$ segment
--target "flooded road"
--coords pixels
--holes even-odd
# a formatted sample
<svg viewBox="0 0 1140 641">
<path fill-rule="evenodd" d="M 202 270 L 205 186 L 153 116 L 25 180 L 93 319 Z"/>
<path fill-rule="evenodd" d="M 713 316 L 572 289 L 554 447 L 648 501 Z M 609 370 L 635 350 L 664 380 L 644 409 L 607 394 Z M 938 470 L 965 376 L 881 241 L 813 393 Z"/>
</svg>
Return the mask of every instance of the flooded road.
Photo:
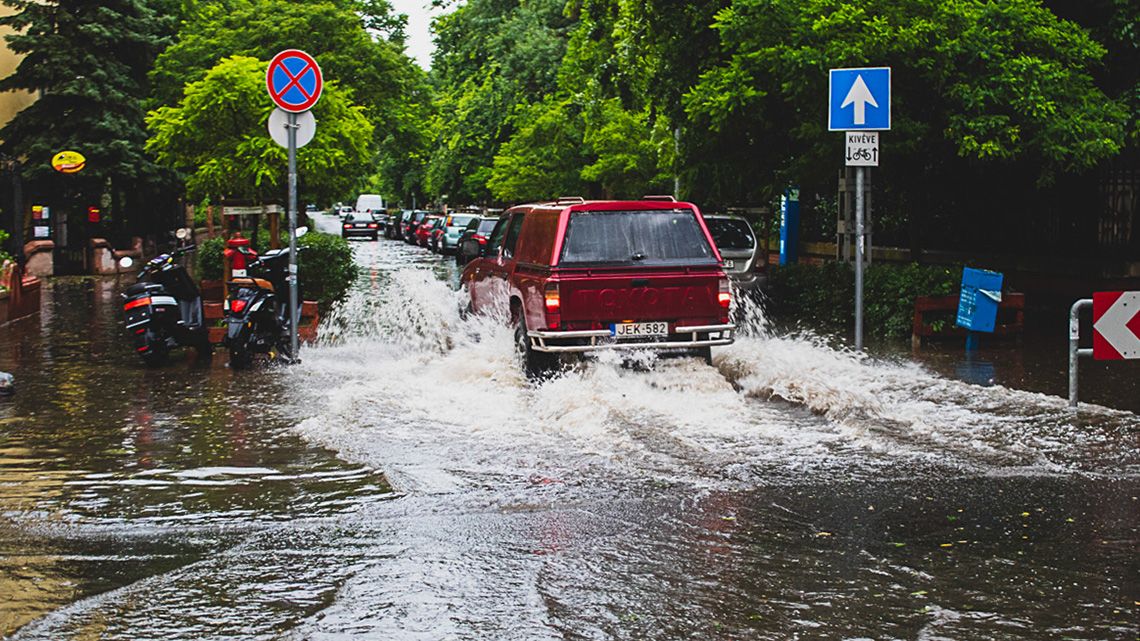
<svg viewBox="0 0 1140 641">
<path fill-rule="evenodd" d="M 510 329 L 484 317 L 460 320 L 454 265 L 416 248 L 384 240 L 353 243 L 364 272 L 351 300 L 324 323 L 322 344 L 304 350 L 301 366 L 236 373 L 179 358 L 164 370 L 144 370 L 122 336 L 115 281 L 54 281 L 42 317 L 0 330 L 0 369 L 16 373 L 19 390 L 0 410 L 0 633 L 16 639 L 381 639 L 414 640 L 671 639 L 1135 639 L 1139 632 L 1140 420 L 1135 413 L 1092 406 L 1073 416 L 1062 398 L 943 378 L 914 363 L 858 358 L 817 341 L 769 335 L 757 313 L 747 336 L 714 355 L 714 368 L 694 359 L 646 360 L 637 368 L 604 357 L 538 386 L 526 384 L 514 363 Z"/>
</svg>

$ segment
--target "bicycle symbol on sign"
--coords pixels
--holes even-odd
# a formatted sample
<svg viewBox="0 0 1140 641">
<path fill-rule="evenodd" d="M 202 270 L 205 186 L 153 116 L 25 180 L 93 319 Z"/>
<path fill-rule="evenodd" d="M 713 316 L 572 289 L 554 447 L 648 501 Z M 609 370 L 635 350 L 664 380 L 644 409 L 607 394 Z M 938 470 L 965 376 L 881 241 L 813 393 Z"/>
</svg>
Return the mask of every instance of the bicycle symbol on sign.
<svg viewBox="0 0 1140 641">
<path fill-rule="evenodd" d="M 873 147 L 856 147 L 847 149 L 847 159 L 848 163 L 865 163 L 877 165 L 878 149 Z"/>
</svg>

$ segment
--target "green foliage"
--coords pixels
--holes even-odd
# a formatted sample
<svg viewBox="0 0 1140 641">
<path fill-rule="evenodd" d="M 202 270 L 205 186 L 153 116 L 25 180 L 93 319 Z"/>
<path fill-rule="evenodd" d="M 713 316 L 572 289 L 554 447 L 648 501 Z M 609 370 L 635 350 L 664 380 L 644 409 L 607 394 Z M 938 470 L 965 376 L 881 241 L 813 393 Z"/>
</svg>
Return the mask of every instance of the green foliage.
<svg viewBox="0 0 1140 641">
<path fill-rule="evenodd" d="M 5 230 L 0 230 L 0 264 L 13 260 L 13 257 L 3 248 L 6 247 L 10 236 L 9 232 Z"/>
<path fill-rule="evenodd" d="M 273 105 L 265 98 L 266 63 L 245 56 L 224 59 L 201 80 L 186 86 L 184 98 L 177 107 L 163 107 L 151 112 L 147 119 L 153 135 L 146 145 L 164 163 L 187 174 L 187 189 L 192 199 L 225 197 L 251 199 L 259 202 L 282 197 L 287 177 L 287 151 L 271 140 L 265 127 Z M 297 152 L 298 171 L 306 178 L 300 193 L 301 201 L 326 202 L 351 189 L 367 171 L 373 127 L 336 82 L 329 82 L 313 112 L 321 124 L 315 140 Z"/>
<path fill-rule="evenodd" d="M 195 275 L 202 280 L 220 280 L 223 276 L 223 254 L 225 247 L 225 239 L 221 236 L 207 239 L 198 244 L 195 253 Z"/>
<path fill-rule="evenodd" d="M 892 151 L 901 163 L 922 162 L 925 155 L 951 154 L 975 161 L 992 162 L 1026 159 L 1040 167 L 1040 178 L 1048 181 L 1056 171 L 1082 170 L 1120 152 L 1123 141 L 1124 110 L 1094 85 L 1090 72 L 1104 54 L 1104 49 L 1074 24 L 1062 21 L 1034 0 L 1014 0 L 1000 3 L 930 0 L 902 3 L 883 1 L 855 4 L 824 0 L 789 2 L 778 0 L 732 0 L 713 23 L 726 53 L 684 97 L 689 115 L 707 122 L 723 136 L 736 136 L 742 125 L 773 133 L 790 132 L 791 142 L 808 154 L 788 158 L 786 169 L 806 161 L 821 161 L 830 150 L 823 117 L 809 117 L 795 106 L 825 105 L 827 68 L 891 63 L 894 73 Z"/>
<path fill-rule="evenodd" d="M 364 138 L 372 142 L 367 159 L 345 176 L 345 181 L 357 181 L 342 193 L 354 193 L 377 167 L 382 171 L 383 192 L 393 200 L 418 190 L 427 156 L 426 147 L 430 139 L 431 90 L 424 72 L 402 52 L 405 17 L 392 14 L 388 0 L 199 0 L 193 10 L 186 13 L 177 41 L 157 59 L 151 78 L 154 84 L 153 107 L 172 107 L 182 101 L 184 84 L 201 81 L 224 58 L 243 56 L 265 61 L 285 48 L 301 48 L 316 57 L 326 80 L 339 83 L 345 100 L 363 107 L 364 119 L 375 125 Z M 387 40 L 373 38 L 372 32 L 387 36 Z M 322 136 L 325 123 L 322 119 L 317 138 Z M 316 114 L 321 119 L 319 102 Z"/>
<path fill-rule="evenodd" d="M 580 114 L 567 102 L 550 99 L 533 106 L 519 120 L 519 132 L 503 145 L 499 155 L 495 156 L 493 169 L 487 186 L 496 198 L 503 201 L 521 201 L 542 199 L 564 195 L 578 195 L 582 193 L 582 185 L 579 176 L 584 159 L 581 150 L 583 124 Z"/>
<path fill-rule="evenodd" d="M 333 305 L 345 299 L 351 286 L 359 276 L 359 268 L 353 260 L 353 249 L 346 240 L 336 235 L 314 232 L 310 232 L 298 240 L 298 245 L 305 249 L 299 254 L 298 265 L 298 276 L 305 298 L 317 301 L 323 315 L 327 313 Z"/>
<path fill-rule="evenodd" d="M 581 169 L 581 179 L 599 185 L 603 195 L 610 197 L 636 198 L 651 192 L 662 191 L 656 188 L 669 180 L 667 169 L 672 158 L 673 138 L 668 128 L 659 126 L 655 131 L 651 130 L 651 116 L 648 110 L 636 112 L 624 109 L 617 98 L 602 101 L 599 108 L 585 113 L 586 129 L 583 142 L 590 153 L 591 162 Z M 658 120 L 659 125 L 665 125 L 664 120 Z"/>
<path fill-rule="evenodd" d="M 564 0 L 471 0 L 435 22 L 438 48 L 433 59 L 432 75 L 438 92 L 433 130 L 434 136 L 425 176 L 426 189 L 433 195 L 448 194 L 450 202 L 485 202 L 492 197 L 487 185 L 492 178 L 495 157 L 502 154 L 501 148 L 519 129 L 518 119 L 533 123 L 535 116 L 533 105 L 540 104 L 557 94 L 557 73 L 566 45 L 566 33 L 571 21 L 563 15 Z M 501 175 L 497 181 L 500 193 L 517 192 L 502 185 L 507 179 Z"/>
<path fill-rule="evenodd" d="M 0 132 L 0 151 L 10 157 L 24 159 L 23 177 L 54 195 L 65 191 L 89 203 L 99 203 L 107 194 L 116 208 L 107 207 L 106 213 L 121 221 L 128 211 L 153 216 L 144 200 L 156 187 L 172 184 L 171 177 L 143 150 L 146 138 L 143 103 L 147 92 L 146 74 L 170 30 L 169 21 L 156 13 L 148 0 L 107 0 L 99 3 L 80 0 L 2 0 L 14 12 L 0 18 L 0 25 L 13 31 L 4 37 L 10 50 L 23 56 L 16 71 L 0 81 L 0 91 L 27 91 L 37 94 L 37 100 L 17 114 Z M 88 159 L 83 173 L 66 177 L 66 184 L 53 170 L 49 161 L 58 151 L 77 150 Z"/>
<path fill-rule="evenodd" d="M 854 325 L 854 269 L 848 263 L 830 262 L 819 266 L 802 264 L 786 265 L 772 270 L 769 294 L 772 313 L 783 322 L 801 324 L 811 328 L 843 332 Z M 958 291 L 962 269 L 912 264 L 903 265 L 878 263 L 871 265 L 865 270 L 864 291 L 864 312 L 865 326 L 869 334 L 887 337 L 905 337 L 911 332 L 914 301 L 919 296 L 946 296 Z"/>
</svg>

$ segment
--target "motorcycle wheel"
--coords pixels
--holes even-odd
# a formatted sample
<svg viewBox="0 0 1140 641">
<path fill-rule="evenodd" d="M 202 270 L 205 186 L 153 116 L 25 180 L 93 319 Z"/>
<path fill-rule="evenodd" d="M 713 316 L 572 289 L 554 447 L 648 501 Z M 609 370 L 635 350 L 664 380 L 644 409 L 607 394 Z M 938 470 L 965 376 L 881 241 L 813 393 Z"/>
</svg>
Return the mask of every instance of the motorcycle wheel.
<svg viewBox="0 0 1140 641">
<path fill-rule="evenodd" d="M 166 362 L 168 354 L 168 348 L 166 338 L 159 333 L 152 330 L 148 330 L 145 336 L 145 344 L 148 349 L 138 353 L 146 366 L 151 367 L 158 367 L 162 365 Z"/>
<path fill-rule="evenodd" d="M 236 370 L 244 370 L 249 368 L 252 364 L 252 353 L 244 348 L 231 348 L 229 362 L 231 369 Z"/>
</svg>

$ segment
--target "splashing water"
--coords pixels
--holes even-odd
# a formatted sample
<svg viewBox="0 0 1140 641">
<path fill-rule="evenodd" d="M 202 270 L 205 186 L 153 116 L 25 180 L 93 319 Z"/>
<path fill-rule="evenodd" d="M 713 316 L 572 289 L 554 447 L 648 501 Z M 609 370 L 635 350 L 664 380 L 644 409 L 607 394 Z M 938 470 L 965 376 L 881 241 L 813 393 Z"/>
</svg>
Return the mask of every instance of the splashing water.
<svg viewBox="0 0 1140 641">
<path fill-rule="evenodd" d="M 807 469 L 841 469 L 851 474 L 891 467 L 949 467 L 980 473 L 1135 473 L 1138 461 L 1134 449 L 1124 446 L 1137 425 L 1134 415 L 1102 409 L 1071 416 L 1060 399 L 998 387 L 983 388 L 935 376 L 916 364 L 884 362 L 831 346 L 811 335 L 777 336 L 772 332 L 759 305 L 746 298 L 741 300 L 737 343 L 714 351 L 713 369 L 692 358 L 659 358 L 654 354 L 601 353 L 540 384 L 529 384 L 520 373 L 513 351 L 512 331 L 502 319 L 459 315 L 466 299 L 426 269 L 400 268 L 386 273 L 382 297 L 361 291 L 329 323 L 346 328 L 306 356 L 306 386 L 324 388 L 329 410 L 301 424 L 301 433 L 350 457 L 378 467 L 416 487 L 440 482 L 445 488 L 490 471 L 525 478 L 538 466 L 598 471 L 605 479 L 686 479 L 698 483 L 755 482 Z M 516 466 L 495 458 L 506 450 L 525 464 Z"/>
</svg>

